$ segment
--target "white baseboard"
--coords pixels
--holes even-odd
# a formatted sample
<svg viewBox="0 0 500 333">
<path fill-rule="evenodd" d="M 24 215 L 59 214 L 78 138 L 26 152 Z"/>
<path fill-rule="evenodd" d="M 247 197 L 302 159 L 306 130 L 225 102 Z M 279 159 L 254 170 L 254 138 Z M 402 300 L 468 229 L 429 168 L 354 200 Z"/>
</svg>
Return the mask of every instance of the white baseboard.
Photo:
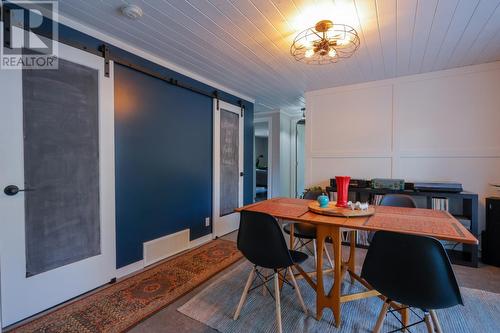
<svg viewBox="0 0 500 333">
<path fill-rule="evenodd" d="M 190 242 L 189 248 L 193 248 L 201 245 L 213 240 L 213 233 L 206 235 L 191 241 Z"/>
<path fill-rule="evenodd" d="M 143 259 L 138 261 L 133 263 L 126 266 L 120 268 L 116 270 L 116 278 L 118 279 L 127 275 L 131 274 L 145 268 Z"/>
</svg>

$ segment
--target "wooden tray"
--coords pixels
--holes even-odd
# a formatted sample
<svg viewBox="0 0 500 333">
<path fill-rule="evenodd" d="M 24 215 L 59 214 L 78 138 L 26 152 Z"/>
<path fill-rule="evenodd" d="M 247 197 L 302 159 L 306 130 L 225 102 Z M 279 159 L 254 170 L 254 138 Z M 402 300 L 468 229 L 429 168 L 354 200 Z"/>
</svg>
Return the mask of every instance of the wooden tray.
<svg viewBox="0 0 500 333">
<path fill-rule="evenodd" d="M 308 206 L 310 211 L 318 214 L 334 216 L 347 217 L 354 217 L 369 216 L 375 214 L 375 209 L 373 206 L 369 206 L 368 210 L 363 211 L 361 210 L 354 210 L 347 208 L 336 207 L 336 202 L 329 202 L 328 207 L 324 208 L 319 208 L 319 204 L 316 200 L 315 202 L 311 202 Z"/>
</svg>

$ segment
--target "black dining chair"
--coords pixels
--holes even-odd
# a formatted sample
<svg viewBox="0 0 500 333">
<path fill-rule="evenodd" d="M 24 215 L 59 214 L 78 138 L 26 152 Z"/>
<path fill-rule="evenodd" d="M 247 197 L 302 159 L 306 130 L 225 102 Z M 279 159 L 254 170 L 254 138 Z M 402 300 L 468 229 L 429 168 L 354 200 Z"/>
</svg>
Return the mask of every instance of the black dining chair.
<svg viewBox="0 0 500 333">
<path fill-rule="evenodd" d="M 298 245 L 294 244 L 289 244 L 292 249 L 299 249 L 306 248 L 307 250 L 307 245 L 312 242 L 313 248 L 312 256 L 313 254 L 314 258 L 315 265 L 317 261 L 316 226 L 312 224 L 307 223 L 295 222 L 290 222 L 285 224 L 283 228 L 284 232 L 290 235 L 291 231 L 291 224 L 293 224 L 294 237 L 297 239 Z M 309 191 L 304 194 L 303 199 L 316 200 L 318 195 L 322 194 L 321 193 Z M 331 268 L 333 269 L 333 264 L 330 256 L 325 246 L 324 250 Z M 325 241 L 331 242 L 330 237 Z"/>
<path fill-rule="evenodd" d="M 280 227 L 277 221 L 273 216 L 263 213 L 243 210 L 240 214 L 240 223 L 237 241 L 237 247 L 242 253 L 254 266 L 249 275 L 238 305 L 234 315 L 234 320 L 237 320 L 256 275 L 263 283 L 251 289 L 253 290 L 263 285 L 267 287 L 267 282 L 274 278 L 274 285 L 276 308 L 276 319 L 278 327 L 278 331 L 282 333 L 280 298 L 280 279 L 294 288 L 298 299 L 302 307 L 303 311 L 307 314 L 307 310 L 291 267 L 304 262 L 308 258 L 307 254 L 299 251 L 289 250 Z M 270 276 L 264 276 L 259 270 L 259 268 L 271 269 L 275 272 Z M 287 280 L 287 275 L 290 276 L 291 284 Z"/>
<path fill-rule="evenodd" d="M 380 203 L 380 206 L 407 207 L 405 208 L 415 208 L 417 207 L 416 203 L 412 197 L 408 195 L 400 194 L 387 194 L 385 195 L 384 195 Z"/>
<path fill-rule="evenodd" d="M 419 316 L 419 321 L 402 328 L 403 329 L 424 322 L 429 333 L 442 332 L 435 310 L 463 304 L 459 288 L 447 254 L 442 244 L 436 238 L 382 231 L 377 231 L 374 236 L 366 255 L 362 270 L 361 275 L 373 288 L 381 293 L 386 299 L 380 312 L 373 332 L 378 333 L 393 302 L 403 304 L 411 310 L 414 314 L 419 315 L 412 308 L 420 308 L 423 312 L 423 318 Z M 392 309 L 391 313 L 401 309 Z"/>
</svg>

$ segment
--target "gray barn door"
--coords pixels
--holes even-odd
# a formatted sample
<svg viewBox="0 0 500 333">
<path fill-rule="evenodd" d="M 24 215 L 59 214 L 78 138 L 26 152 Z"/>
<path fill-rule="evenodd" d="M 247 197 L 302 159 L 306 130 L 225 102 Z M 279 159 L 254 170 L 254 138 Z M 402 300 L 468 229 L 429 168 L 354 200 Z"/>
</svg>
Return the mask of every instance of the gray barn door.
<svg viewBox="0 0 500 333">
<path fill-rule="evenodd" d="M 214 236 L 221 236 L 237 229 L 239 225 L 239 214 L 235 213 L 234 209 L 242 206 L 243 200 L 243 119 L 240 108 L 231 104 L 219 101 L 214 101 L 214 169 L 213 218 L 213 232 Z"/>
</svg>

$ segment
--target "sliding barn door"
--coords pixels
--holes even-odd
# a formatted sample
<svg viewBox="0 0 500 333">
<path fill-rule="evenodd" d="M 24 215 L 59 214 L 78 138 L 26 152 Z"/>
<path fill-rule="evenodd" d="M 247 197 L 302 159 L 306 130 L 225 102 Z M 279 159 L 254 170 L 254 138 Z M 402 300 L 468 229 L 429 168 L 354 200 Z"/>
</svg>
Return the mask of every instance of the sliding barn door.
<svg viewBox="0 0 500 333">
<path fill-rule="evenodd" d="M 113 82 L 112 75 L 105 77 L 103 59 L 99 57 L 59 43 L 59 69 L 5 70 L 0 74 L 0 98 L 2 105 L 0 116 L 0 210 L 1 214 L 0 233 L 2 327 L 9 325 L 109 282 L 115 273 L 114 198 L 114 143 Z"/>
<path fill-rule="evenodd" d="M 214 181 L 213 216 L 213 232 L 214 236 L 222 236 L 239 228 L 239 214 L 234 212 L 234 209 L 243 205 L 243 116 L 239 107 L 220 101 L 214 100 L 214 173 L 213 177 Z"/>
</svg>

